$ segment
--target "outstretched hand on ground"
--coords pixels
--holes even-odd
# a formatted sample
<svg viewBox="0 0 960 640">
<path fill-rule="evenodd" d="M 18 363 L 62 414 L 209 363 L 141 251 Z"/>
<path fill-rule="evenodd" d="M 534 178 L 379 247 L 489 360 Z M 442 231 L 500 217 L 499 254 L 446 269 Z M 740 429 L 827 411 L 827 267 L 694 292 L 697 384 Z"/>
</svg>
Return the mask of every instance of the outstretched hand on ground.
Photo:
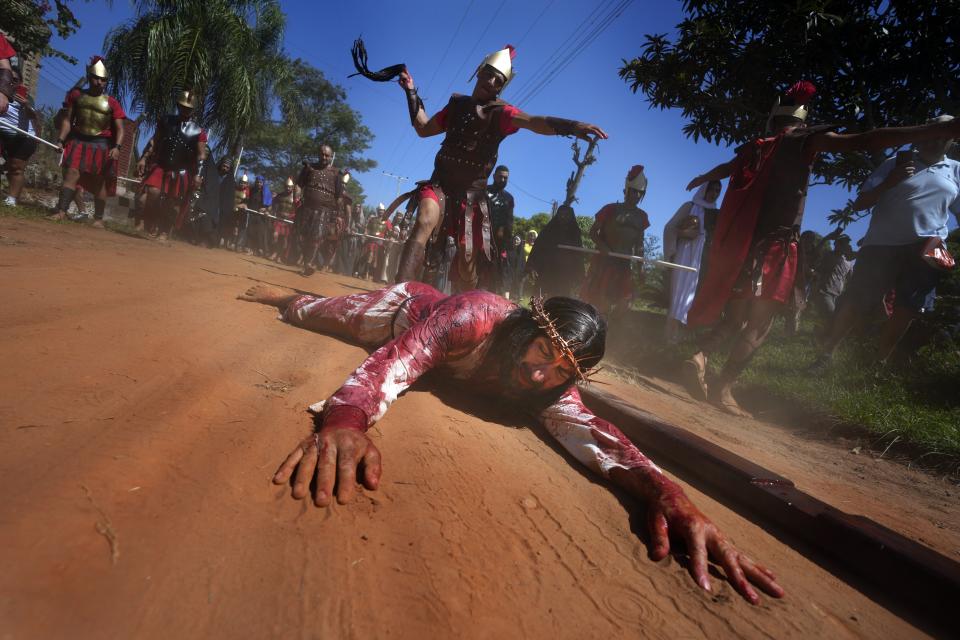
<svg viewBox="0 0 960 640">
<path fill-rule="evenodd" d="M 729 582 L 750 604 L 759 604 L 760 598 L 751 584 L 756 586 L 769 595 L 776 598 L 783 597 L 784 591 L 777 583 L 773 573 L 736 549 L 710 520 L 695 507 L 679 486 L 671 483 L 660 492 L 659 497 L 651 501 L 648 508 L 648 527 L 650 534 L 650 558 L 656 561 L 662 560 L 670 551 L 670 536 L 684 541 L 689 559 L 689 572 L 698 585 L 707 591 L 712 591 L 708 574 L 708 558 L 722 566 Z"/>
<path fill-rule="evenodd" d="M 377 490 L 381 474 L 381 461 L 380 452 L 363 431 L 351 428 L 329 427 L 307 437 L 290 453 L 274 475 L 273 481 L 276 485 L 286 483 L 295 474 L 292 496 L 297 499 L 303 499 L 309 493 L 311 478 L 316 477 L 315 505 L 325 507 L 331 503 L 335 488 L 338 503 L 344 504 L 352 500 L 356 493 L 358 475 L 362 477 L 363 486 L 370 490 Z"/>
</svg>

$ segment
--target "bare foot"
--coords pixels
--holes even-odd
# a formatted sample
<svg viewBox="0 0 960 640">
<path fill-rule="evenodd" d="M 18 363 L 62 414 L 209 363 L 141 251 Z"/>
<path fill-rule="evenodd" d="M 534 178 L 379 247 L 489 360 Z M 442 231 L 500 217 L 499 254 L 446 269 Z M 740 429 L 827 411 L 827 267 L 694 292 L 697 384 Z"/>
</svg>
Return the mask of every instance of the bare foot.
<svg viewBox="0 0 960 640">
<path fill-rule="evenodd" d="M 289 302 L 300 295 L 288 289 L 272 285 L 258 284 L 251 287 L 237 298 L 241 300 L 259 303 L 283 308 L 287 306 Z"/>
<path fill-rule="evenodd" d="M 67 215 L 63 212 L 59 211 L 47 216 L 47 219 L 53 221 L 63 221 L 67 219 Z"/>
<path fill-rule="evenodd" d="M 92 227 L 100 229 L 104 229 L 106 227 L 105 226 L 102 220 L 97 220 L 95 219 L 91 224 Z"/>
<path fill-rule="evenodd" d="M 752 418 L 752 415 L 741 408 L 733 396 L 729 386 L 723 385 L 717 393 L 713 394 L 709 401 L 725 412 L 736 417 Z"/>
<path fill-rule="evenodd" d="M 697 399 L 705 402 L 708 398 L 709 389 L 705 379 L 706 372 L 707 358 L 703 352 L 698 352 L 689 359 L 684 362 L 684 373 L 689 383 L 690 389 L 699 390 L 700 394 Z"/>
</svg>

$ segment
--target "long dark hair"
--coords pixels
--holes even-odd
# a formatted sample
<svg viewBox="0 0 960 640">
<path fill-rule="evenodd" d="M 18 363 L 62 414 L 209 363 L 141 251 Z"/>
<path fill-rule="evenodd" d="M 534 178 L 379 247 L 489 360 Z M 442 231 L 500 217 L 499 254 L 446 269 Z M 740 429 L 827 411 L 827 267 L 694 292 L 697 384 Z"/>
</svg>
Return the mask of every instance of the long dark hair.
<svg viewBox="0 0 960 640">
<path fill-rule="evenodd" d="M 607 323 L 594 306 L 582 301 L 566 297 L 551 297 L 543 303 L 544 310 L 553 321 L 560 335 L 573 347 L 574 354 L 583 370 L 597 366 L 604 355 Z M 489 353 L 497 359 L 499 379 L 503 388 L 508 390 L 514 388 L 513 373 L 533 340 L 546 334 L 538 325 L 531 310 L 519 306 L 498 325 Z M 520 392 L 524 401 L 532 401 L 538 410 L 548 406 L 561 396 L 576 379 L 570 379 L 569 384 L 543 391 Z"/>
</svg>

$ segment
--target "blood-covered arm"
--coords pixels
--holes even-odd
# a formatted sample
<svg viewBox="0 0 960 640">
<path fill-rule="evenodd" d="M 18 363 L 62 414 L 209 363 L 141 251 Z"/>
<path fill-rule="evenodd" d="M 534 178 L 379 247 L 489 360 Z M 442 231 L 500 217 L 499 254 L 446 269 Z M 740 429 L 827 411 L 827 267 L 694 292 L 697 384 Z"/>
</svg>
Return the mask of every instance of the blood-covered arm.
<svg viewBox="0 0 960 640">
<path fill-rule="evenodd" d="M 528 114 L 517 109 L 512 115 L 511 122 L 514 127 L 531 131 L 543 135 L 573 136 L 586 140 L 590 140 L 595 138 L 608 139 L 607 133 L 598 126 L 592 124 L 550 116 L 539 116 Z"/>
<path fill-rule="evenodd" d="M 325 404 L 320 431 L 304 439 L 288 456 L 274 476 L 274 483 L 283 484 L 297 471 L 292 495 L 299 500 L 307 495 L 312 477 L 316 477 L 317 489 L 314 502 L 319 506 L 328 506 L 332 498 L 334 486 L 338 486 L 337 498 L 340 503 L 349 502 L 355 493 L 358 469 L 362 469 L 363 485 L 372 490 L 378 487 L 381 470 L 379 452 L 364 432 L 381 417 L 398 395 L 425 373 L 450 357 L 477 346 L 491 330 L 493 315 L 484 309 L 452 304 L 439 306 L 429 316 L 371 354 Z"/>
<path fill-rule="evenodd" d="M 711 590 L 707 569 L 709 557 L 722 566 L 730 583 L 746 599 L 755 605 L 760 602 L 751 582 L 773 597 L 783 597 L 783 592 L 772 573 L 737 551 L 713 523 L 696 508 L 679 485 L 671 480 L 612 424 L 594 415 L 583 405 L 577 387 L 571 387 L 561 398 L 540 414 L 540 420 L 546 429 L 569 453 L 586 466 L 624 488 L 646 504 L 651 558 L 659 561 L 670 552 L 670 536 L 684 541 L 690 559 L 689 570 L 696 583 L 707 591 Z"/>
</svg>

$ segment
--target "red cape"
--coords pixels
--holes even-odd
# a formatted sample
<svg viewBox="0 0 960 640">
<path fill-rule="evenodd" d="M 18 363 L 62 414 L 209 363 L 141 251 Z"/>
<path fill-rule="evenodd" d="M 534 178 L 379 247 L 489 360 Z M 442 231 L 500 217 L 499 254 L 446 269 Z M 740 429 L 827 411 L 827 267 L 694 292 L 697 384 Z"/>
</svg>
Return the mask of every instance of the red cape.
<svg viewBox="0 0 960 640">
<path fill-rule="evenodd" d="M 770 177 L 773 156 L 781 137 L 757 139 L 738 148 L 727 191 L 723 200 L 708 255 L 707 269 L 688 315 L 688 326 L 708 325 L 717 321 L 732 293 L 733 287 L 751 248 L 760 208 Z"/>
</svg>

